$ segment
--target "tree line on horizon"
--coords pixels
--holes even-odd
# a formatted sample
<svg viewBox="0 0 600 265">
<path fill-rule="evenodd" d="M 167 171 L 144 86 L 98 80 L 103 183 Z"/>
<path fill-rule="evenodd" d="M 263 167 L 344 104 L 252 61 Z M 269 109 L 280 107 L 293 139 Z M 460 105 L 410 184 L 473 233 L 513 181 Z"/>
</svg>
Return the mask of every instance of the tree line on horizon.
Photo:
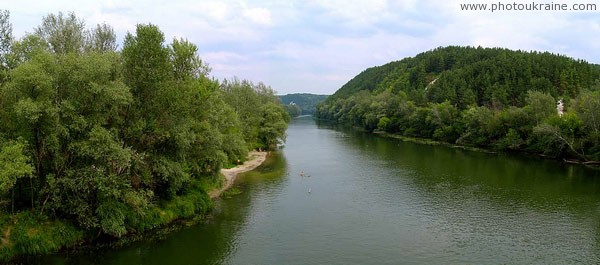
<svg viewBox="0 0 600 265">
<path fill-rule="evenodd" d="M 111 26 L 104 24 L 87 30 L 84 22 L 72 13 L 50 14 L 42 18 L 42 24 L 20 39 L 14 39 L 8 11 L 0 11 L 0 231 L 10 236 L 0 242 L 0 254 L 8 255 L 8 248 L 29 250 L 34 253 L 42 252 L 31 235 L 17 229 L 19 222 L 15 216 L 19 214 L 36 220 L 39 226 L 52 219 L 65 220 L 82 231 L 118 237 L 130 232 L 150 229 L 177 218 L 205 212 L 211 203 L 200 183 L 204 180 L 216 181 L 222 166 L 244 160 L 251 149 L 273 150 L 284 138 L 289 118 L 272 89 L 261 83 L 257 84 L 236 78 L 220 81 L 211 78 L 209 66 L 199 58 L 197 46 L 185 39 L 175 39 L 166 44 L 164 34 L 156 25 L 139 23 L 135 30 L 125 36 L 122 48 L 118 49 L 115 32 Z M 53 237 L 69 237 L 58 233 Z"/>
<path fill-rule="evenodd" d="M 600 161 L 600 66 L 550 53 L 515 51 L 498 48 L 464 47 L 450 46 L 439 48 L 380 66 L 367 69 L 342 86 L 337 92 L 317 107 L 317 118 L 357 126 L 368 131 L 376 130 L 411 137 L 432 139 L 458 145 L 481 147 L 486 149 L 523 151 L 561 159 L 575 159 L 589 162 Z M 557 109 L 560 100 L 563 109 L 561 114 Z"/>
<path fill-rule="evenodd" d="M 316 111 L 316 105 L 325 100 L 329 95 L 321 95 L 305 93 L 295 93 L 291 94 L 283 95 L 279 96 L 281 102 L 286 110 L 292 117 L 296 117 L 302 115 L 314 115 Z"/>
</svg>

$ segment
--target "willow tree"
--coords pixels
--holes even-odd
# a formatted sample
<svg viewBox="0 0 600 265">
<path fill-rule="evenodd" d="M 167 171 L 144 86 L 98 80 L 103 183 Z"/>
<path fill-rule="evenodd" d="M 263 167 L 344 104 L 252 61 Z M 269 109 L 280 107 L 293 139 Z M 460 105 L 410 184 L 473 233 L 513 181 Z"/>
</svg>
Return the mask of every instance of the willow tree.
<svg viewBox="0 0 600 265">
<path fill-rule="evenodd" d="M 114 29 L 109 25 L 104 23 L 102 24 L 98 24 L 93 30 L 87 31 L 86 44 L 86 49 L 92 51 L 101 52 L 116 51 L 118 46 L 116 42 L 116 35 Z"/>
<path fill-rule="evenodd" d="M 53 51 L 58 54 L 75 53 L 79 53 L 84 51 L 85 43 L 85 23 L 81 20 L 77 18 L 73 12 L 66 14 L 60 12 L 57 14 L 50 14 L 44 17 L 40 26 L 35 29 L 35 34 L 39 36 L 47 42 Z"/>
</svg>

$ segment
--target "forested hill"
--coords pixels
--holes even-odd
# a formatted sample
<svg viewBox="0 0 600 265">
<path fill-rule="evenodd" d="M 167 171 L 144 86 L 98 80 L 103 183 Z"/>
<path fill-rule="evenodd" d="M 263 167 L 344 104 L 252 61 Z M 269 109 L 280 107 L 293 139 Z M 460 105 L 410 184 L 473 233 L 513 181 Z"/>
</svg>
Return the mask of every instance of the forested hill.
<svg viewBox="0 0 600 265">
<path fill-rule="evenodd" d="M 283 95 L 279 96 L 282 104 L 286 105 L 286 107 L 292 116 L 303 115 L 312 115 L 315 113 L 317 104 L 325 100 L 329 95 L 320 95 L 305 93 L 296 93 L 292 94 Z"/>
<path fill-rule="evenodd" d="M 401 91 L 408 94 L 414 101 L 442 102 L 447 100 L 455 105 L 463 107 L 473 104 L 482 105 L 497 104 L 518 106 L 524 104 L 525 94 L 529 89 L 548 93 L 555 97 L 560 96 L 575 97 L 582 88 L 590 88 L 599 77 L 600 67 L 583 61 L 549 53 L 515 51 L 498 48 L 480 48 L 451 46 L 439 48 L 397 61 L 367 69 L 352 79 L 338 90 L 332 98 L 348 96 L 362 90 L 379 92 L 387 90 L 397 93 Z"/>
<path fill-rule="evenodd" d="M 600 72 L 600 66 L 559 55 L 548 53 L 516 51 L 498 48 L 480 48 L 452 46 L 431 50 L 406 59 L 367 69 L 348 82 L 317 108 L 317 118 L 353 124 L 370 131 L 377 130 L 414 137 L 430 138 L 455 144 L 480 146 L 488 148 L 522 150 L 557 157 L 577 158 L 581 160 L 598 160 L 600 156 L 600 122 L 596 121 L 600 113 L 600 95 L 598 91 Z M 559 99 L 563 104 L 564 115 L 558 115 L 557 106 Z"/>
</svg>

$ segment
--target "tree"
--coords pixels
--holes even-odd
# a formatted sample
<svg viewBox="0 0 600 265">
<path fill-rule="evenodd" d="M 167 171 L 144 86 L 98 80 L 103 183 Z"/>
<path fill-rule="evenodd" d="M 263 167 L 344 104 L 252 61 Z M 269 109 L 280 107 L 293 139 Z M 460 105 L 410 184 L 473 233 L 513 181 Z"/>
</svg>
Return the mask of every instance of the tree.
<svg viewBox="0 0 600 265">
<path fill-rule="evenodd" d="M 87 32 L 87 38 L 86 49 L 88 50 L 101 52 L 116 51 L 117 47 L 116 39 L 116 35 L 113 28 L 109 25 L 104 23 L 102 24 L 98 24 L 94 30 Z"/>
<path fill-rule="evenodd" d="M 85 41 L 84 22 L 76 17 L 74 13 L 69 13 L 66 15 L 59 11 L 58 15 L 50 14 L 43 18 L 42 25 L 35 29 L 35 34 L 47 42 L 54 53 L 60 54 L 73 53 L 81 53 L 84 49 Z"/>
<path fill-rule="evenodd" d="M 582 125 L 586 133 L 584 137 L 581 138 L 581 143 L 582 147 L 585 151 L 587 159 L 599 161 L 600 159 L 600 91 L 589 92 L 588 90 L 579 94 L 572 104 L 576 115 L 580 118 L 583 124 Z"/>
<path fill-rule="evenodd" d="M 242 81 L 236 78 L 229 80 L 224 80 L 221 84 L 221 91 L 226 94 L 221 98 L 230 106 L 231 106 L 242 124 L 242 133 L 246 142 L 253 149 L 259 147 L 258 138 L 258 128 L 257 126 L 260 122 L 260 118 L 257 111 L 260 105 L 260 99 L 252 83 L 244 80 Z"/>
<path fill-rule="evenodd" d="M 144 100 L 158 90 L 159 83 L 168 79 L 171 72 L 169 56 L 169 50 L 163 45 L 165 40 L 164 35 L 157 26 L 150 24 L 147 25 L 137 24 L 135 35 L 128 33 L 125 38 L 122 52 L 124 63 L 124 76 L 127 85 L 133 89 L 134 94 L 140 94 L 140 100 Z"/>
<path fill-rule="evenodd" d="M 279 99 L 271 88 L 261 83 L 255 85 L 251 82 L 234 78 L 232 81 L 226 80 L 221 84 L 221 93 L 224 94 L 222 98 L 228 105 L 232 107 L 242 124 L 242 133 L 245 141 L 251 149 L 272 149 L 281 141 L 285 139 L 285 129 L 289 120 L 289 116 L 280 103 Z"/>
<path fill-rule="evenodd" d="M 11 212 L 14 213 L 14 193 L 15 195 L 14 187 L 19 179 L 25 177 L 31 177 L 34 170 L 32 165 L 30 163 L 30 158 L 25 153 L 26 144 L 21 141 L 9 141 L 1 144 L 0 149 L 0 196 L 12 190 L 11 204 L 12 202 Z"/>
<path fill-rule="evenodd" d="M 47 159 L 49 151 L 57 148 L 57 138 L 56 125 L 59 124 L 58 119 L 59 110 L 56 104 L 56 91 L 53 86 L 53 78 L 49 71 L 55 67 L 52 56 L 46 53 L 36 53 L 31 60 L 20 65 L 11 71 L 10 81 L 2 88 L 3 108 L 2 114 L 4 115 L 5 127 L 11 134 L 21 136 L 27 142 L 32 145 L 33 160 L 35 168 L 35 175 L 40 179 L 46 176 L 49 163 Z"/>
<path fill-rule="evenodd" d="M 8 68 L 8 61 L 7 57 L 10 52 L 13 40 L 12 29 L 12 25 L 10 22 L 10 14 L 8 10 L 0 10 L 0 70 Z M 0 78 L 0 82 L 2 81 Z"/>
<path fill-rule="evenodd" d="M 489 142 L 490 138 L 489 132 L 495 119 L 494 114 L 491 110 L 485 107 L 472 107 L 467 109 L 462 112 L 462 122 L 465 126 L 465 130 L 457 141 L 457 143 L 462 144 L 471 144 L 478 145 L 482 146 Z"/>
<path fill-rule="evenodd" d="M 460 136 L 460 130 L 458 129 L 459 125 L 460 113 L 456 108 L 447 101 L 446 102 L 431 105 L 431 111 L 428 117 L 427 116 L 427 121 L 435 126 L 435 129 L 432 136 L 434 139 L 452 143 Z"/>
<path fill-rule="evenodd" d="M 127 124 L 124 128 L 123 137 L 137 149 L 142 152 L 151 150 L 157 143 L 158 137 L 155 133 L 159 116 L 166 114 L 162 111 L 169 108 L 158 103 L 164 99 L 160 94 L 169 80 L 172 70 L 169 58 L 169 51 L 164 45 L 164 35 L 156 26 L 138 24 L 135 36 L 130 33 L 126 35 L 122 52 L 123 64 L 123 76 L 126 85 L 130 87 L 133 98 L 132 106 L 128 108 L 125 119 Z"/>
<path fill-rule="evenodd" d="M 6 56 L 8 68 L 12 69 L 25 62 L 32 60 L 35 55 L 42 53 L 49 52 L 49 48 L 47 43 L 43 39 L 36 35 L 28 34 L 19 40 L 13 42 L 10 53 Z"/>
<path fill-rule="evenodd" d="M 575 100 L 573 104 L 572 104 L 576 114 L 581 119 L 588 130 L 595 134 L 600 134 L 600 91 L 593 92 L 585 92 L 580 94 Z"/>
<path fill-rule="evenodd" d="M 174 75 L 176 80 L 182 80 L 186 78 L 198 78 L 201 76 L 207 76 L 210 72 L 208 65 L 204 64 L 197 54 L 197 46 L 184 39 L 174 39 L 170 51 L 171 61 L 173 65 Z"/>
<path fill-rule="evenodd" d="M 285 131 L 287 128 L 287 122 L 289 121 L 289 117 L 287 113 L 283 111 L 280 105 L 273 103 L 268 103 L 261 107 L 260 114 L 261 119 L 259 129 L 258 137 L 263 148 L 268 150 L 272 150 L 276 148 L 279 143 L 285 140 Z"/>
<path fill-rule="evenodd" d="M 586 156 L 582 151 L 579 139 L 581 138 L 582 130 L 582 121 L 575 115 L 568 113 L 561 117 L 555 116 L 545 122 L 534 127 L 531 139 L 530 139 L 532 147 L 545 154 L 559 157 L 562 156 L 569 152 L 577 157 L 577 158 L 587 160 Z"/>
<path fill-rule="evenodd" d="M 531 90 L 527 92 L 526 105 L 526 109 L 527 113 L 531 116 L 536 124 L 549 117 L 557 113 L 556 107 L 557 101 L 550 95 L 542 92 L 536 91 L 531 91 Z"/>
</svg>

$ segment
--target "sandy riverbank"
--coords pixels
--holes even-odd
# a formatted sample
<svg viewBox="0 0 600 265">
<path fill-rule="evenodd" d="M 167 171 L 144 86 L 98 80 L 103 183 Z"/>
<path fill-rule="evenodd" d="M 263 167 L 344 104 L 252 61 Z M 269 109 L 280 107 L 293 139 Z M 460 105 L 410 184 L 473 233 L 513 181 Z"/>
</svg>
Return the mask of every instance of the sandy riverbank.
<svg viewBox="0 0 600 265">
<path fill-rule="evenodd" d="M 221 169 L 221 174 L 225 177 L 225 182 L 223 186 L 219 189 L 212 190 L 209 194 L 212 199 L 216 198 L 220 196 L 224 191 L 230 188 L 233 184 L 237 176 L 242 173 L 253 170 L 262 164 L 266 159 L 268 152 L 263 152 L 253 151 L 249 153 L 249 159 L 242 164 L 230 169 Z"/>
</svg>

